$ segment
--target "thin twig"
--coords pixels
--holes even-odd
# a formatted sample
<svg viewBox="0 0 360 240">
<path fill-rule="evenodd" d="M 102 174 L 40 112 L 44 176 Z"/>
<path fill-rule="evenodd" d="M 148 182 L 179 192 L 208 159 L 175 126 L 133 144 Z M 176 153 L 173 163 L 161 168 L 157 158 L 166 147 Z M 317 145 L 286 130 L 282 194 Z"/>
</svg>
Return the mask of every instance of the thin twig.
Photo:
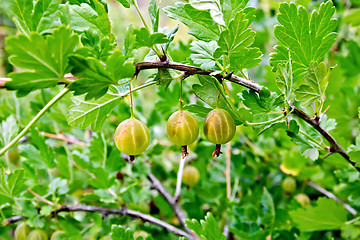
<svg viewBox="0 0 360 240">
<path fill-rule="evenodd" d="M 172 208 L 179 221 L 184 228 L 187 233 L 192 234 L 194 233 L 188 228 L 186 226 L 185 222 L 186 216 L 184 212 L 179 205 L 171 195 L 164 187 L 158 179 L 153 175 L 151 171 L 149 171 L 148 174 L 148 179 L 150 180 L 152 189 L 156 189 L 164 198 L 169 204 Z"/>
<path fill-rule="evenodd" d="M 183 236 L 189 239 L 193 239 L 192 238 L 191 234 L 183 231 L 169 224 L 151 216 L 143 213 L 127 209 L 128 208 L 115 209 L 111 209 L 94 206 L 84 205 L 64 205 L 59 210 L 53 211 L 51 215 L 54 216 L 60 212 L 75 212 L 79 211 L 90 212 L 96 212 L 101 213 L 103 217 L 104 217 L 110 214 L 116 214 L 138 218 L 142 219 L 142 220 L 156 225 L 168 231 L 178 235 Z M 15 216 L 5 220 L 10 223 L 13 223 L 20 220 L 27 219 L 23 216 Z"/>
<path fill-rule="evenodd" d="M 60 134 L 58 135 L 44 132 L 40 132 L 46 137 L 49 137 L 50 138 L 64 141 L 82 146 L 86 146 L 86 143 L 75 139 L 71 139 L 62 134 Z"/>
<path fill-rule="evenodd" d="M 345 202 L 341 200 L 332 193 L 328 191 L 320 186 L 310 181 L 308 181 L 307 184 L 311 187 L 320 192 L 326 196 L 330 198 L 332 198 L 337 202 L 341 203 L 344 207 L 347 210 L 353 215 L 355 216 L 357 213 L 357 211 Z"/>
<path fill-rule="evenodd" d="M 54 203 L 44 198 L 33 191 L 29 188 L 27 188 L 27 191 L 37 198 L 39 201 L 47 204 L 51 206 L 54 206 Z"/>
<path fill-rule="evenodd" d="M 227 144 L 226 167 L 226 172 L 225 170 L 226 181 L 226 195 L 229 200 L 231 199 L 231 178 L 230 174 L 231 162 L 231 144 L 229 141 Z"/>
<path fill-rule="evenodd" d="M 186 159 L 186 157 L 181 157 L 178 171 L 177 176 L 176 191 L 175 189 L 174 200 L 177 202 L 181 194 L 181 188 L 183 172 Z"/>
</svg>

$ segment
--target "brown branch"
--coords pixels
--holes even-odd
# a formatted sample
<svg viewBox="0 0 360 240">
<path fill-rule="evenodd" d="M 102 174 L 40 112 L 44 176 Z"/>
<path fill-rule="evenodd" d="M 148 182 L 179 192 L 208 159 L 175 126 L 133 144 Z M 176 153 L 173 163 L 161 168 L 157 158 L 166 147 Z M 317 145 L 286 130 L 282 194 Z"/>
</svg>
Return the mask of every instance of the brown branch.
<svg viewBox="0 0 360 240">
<path fill-rule="evenodd" d="M 86 205 L 64 205 L 57 210 L 52 212 L 53 216 L 60 212 L 75 212 L 79 211 L 90 212 L 96 212 L 101 213 L 103 217 L 104 217 L 110 214 L 116 214 L 138 218 L 142 219 L 144 221 L 158 226 L 168 231 L 178 235 L 183 236 L 189 239 L 192 239 L 192 236 L 188 233 L 181 230 L 165 222 L 146 214 L 136 211 L 130 210 L 126 208 L 116 209 L 112 209 Z M 24 216 L 14 216 L 4 221 L 4 222 L 11 223 L 22 220 L 27 218 Z"/>
<path fill-rule="evenodd" d="M 293 106 L 290 107 L 294 114 L 301 118 L 316 129 L 329 143 L 331 146 L 330 152 L 339 153 L 343 157 L 353 166 L 360 172 L 360 167 L 355 167 L 356 163 L 350 160 L 350 158 L 347 152 L 337 142 L 327 131 L 320 126 L 320 121 L 311 117 L 301 110 Z M 157 61 L 155 62 L 147 62 L 135 63 L 136 71 L 138 72 L 145 69 L 168 68 L 184 71 L 187 74 L 192 75 L 196 74 L 203 75 L 209 75 L 215 72 L 213 71 L 205 71 L 198 67 L 171 62 L 165 62 Z M 254 91 L 259 92 L 262 88 L 262 86 L 258 84 L 245 79 L 235 75 L 231 74 L 231 76 L 226 79 L 233 83 L 241 85 Z M 222 76 L 219 74 L 213 75 L 218 79 L 222 79 Z"/>
<path fill-rule="evenodd" d="M 86 146 L 86 143 L 75 139 L 71 139 L 62 134 L 57 135 L 49 133 L 44 132 L 40 132 L 46 137 L 47 137 L 59 140 L 66 141 L 66 142 L 76 144 L 82 146 Z"/>
<path fill-rule="evenodd" d="M 156 189 L 164 198 L 169 204 L 172 208 L 179 221 L 184 228 L 187 233 L 191 234 L 195 234 L 188 228 L 187 229 L 185 222 L 186 216 L 184 212 L 177 202 L 171 195 L 164 187 L 158 179 L 153 175 L 151 171 L 149 171 L 148 174 L 148 179 L 150 180 L 152 189 Z M 193 235 L 193 239 L 194 238 L 196 237 Z"/>
<path fill-rule="evenodd" d="M 155 61 L 153 62 L 144 62 L 134 63 L 136 70 L 135 74 L 138 74 L 141 70 L 152 69 L 157 69 L 164 68 L 177 70 L 182 71 L 187 75 L 193 75 L 197 74 L 202 75 L 212 75 L 221 81 L 224 79 L 221 74 L 215 74 L 213 70 L 206 71 L 201 69 L 201 68 L 189 65 L 167 61 Z M 321 127 L 319 119 L 314 119 L 301 110 L 293 106 L 289 107 L 292 109 L 294 114 L 303 119 L 312 126 L 328 141 L 331 146 L 330 152 L 338 153 L 360 172 L 360 167 L 355 167 L 356 163 L 351 161 L 349 156 L 345 149 L 340 145 L 337 142 L 326 130 Z M 233 83 L 241 85 L 254 91 L 258 92 L 262 89 L 261 85 L 235 75 L 231 74 L 226 79 Z M 0 88 L 3 88 L 5 82 L 12 79 L 6 78 L 0 78 Z M 71 81 L 77 78 L 72 75 L 68 73 L 65 77 L 66 79 Z M 65 84 L 63 83 L 59 82 L 59 84 Z"/>
<path fill-rule="evenodd" d="M 320 186 L 310 181 L 309 180 L 307 184 L 311 187 L 320 192 L 326 196 L 330 198 L 332 198 L 337 202 L 341 203 L 344 207 L 347 210 L 353 215 L 355 216 L 357 213 L 357 211 L 345 202 L 341 200 L 332 193 L 328 191 Z"/>
</svg>

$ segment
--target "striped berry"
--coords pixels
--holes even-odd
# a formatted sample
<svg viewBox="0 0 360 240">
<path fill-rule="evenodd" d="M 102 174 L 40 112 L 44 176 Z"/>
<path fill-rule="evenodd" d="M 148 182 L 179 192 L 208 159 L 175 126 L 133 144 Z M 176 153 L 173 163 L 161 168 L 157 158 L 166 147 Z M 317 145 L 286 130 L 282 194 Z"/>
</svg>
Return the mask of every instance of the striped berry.
<svg viewBox="0 0 360 240">
<path fill-rule="evenodd" d="M 150 133 L 146 125 L 133 117 L 125 120 L 119 124 L 116 130 L 114 138 L 117 148 L 122 152 L 130 156 L 130 161 L 134 161 L 134 155 L 138 155 L 142 153 L 146 150 L 149 145 L 150 141 Z"/>
</svg>

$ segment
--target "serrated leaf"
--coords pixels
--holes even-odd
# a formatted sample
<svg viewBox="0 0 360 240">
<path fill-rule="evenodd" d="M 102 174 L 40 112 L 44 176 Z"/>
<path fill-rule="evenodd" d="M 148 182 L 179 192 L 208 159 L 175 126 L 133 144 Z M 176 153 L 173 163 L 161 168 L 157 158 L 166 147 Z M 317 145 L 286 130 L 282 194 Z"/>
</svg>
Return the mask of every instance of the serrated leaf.
<svg viewBox="0 0 360 240">
<path fill-rule="evenodd" d="M 44 88 L 56 86 L 58 82 L 63 80 L 64 76 L 68 67 L 68 56 L 73 52 L 75 47 L 78 43 L 78 36 L 71 33 L 71 30 L 62 26 L 54 31 L 52 35 L 47 35 L 46 38 L 42 37 L 39 33 L 33 33 L 28 37 L 22 34 L 21 34 L 16 37 L 9 37 L 7 40 L 7 49 L 11 55 L 10 60 L 11 64 L 29 71 L 14 73 L 10 73 L 9 76 L 13 80 L 6 82 L 5 86 L 10 90 L 17 90 L 17 95 L 21 96 L 25 95 L 34 90 Z"/>
<path fill-rule="evenodd" d="M 208 104 L 214 109 L 217 105 L 217 96 L 221 88 L 218 82 L 214 77 L 210 76 L 198 76 L 201 85 L 195 84 L 193 86 L 194 93 L 195 93 L 197 97 Z M 233 117 L 237 126 L 243 122 L 243 121 L 238 113 L 236 109 L 223 93 L 224 92 L 221 92 L 219 100 L 219 107 L 224 109 L 228 111 Z"/>
<path fill-rule="evenodd" d="M 304 79 L 304 84 L 299 86 L 299 88 L 295 90 L 296 99 L 302 102 L 306 107 L 315 101 L 317 101 L 321 104 L 325 98 L 325 90 L 328 84 L 329 72 L 324 62 L 318 64 L 311 62 Z"/>
<path fill-rule="evenodd" d="M 360 72 L 360 47 L 359 43 L 353 40 L 350 40 L 346 45 L 348 52 L 346 56 L 345 56 L 338 54 L 336 56 L 337 61 L 342 70 L 344 70 L 345 74 L 345 75 L 350 77 L 358 75 Z"/>
<path fill-rule="evenodd" d="M 217 23 L 221 25 L 225 25 L 225 20 L 224 22 L 223 14 L 220 8 L 220 0 L 189 0 L 189 3 L 195 8 L 199 10 L 209 10 L 211 16 L 213 20 Z"/>
<path fill-rule="evenodd" d="M 20 169 L 16 170 L 8 175 L 5 174 L 4 169 L 0 169 L 0 195 L 5 201 L 9 202 L 13 202 L 13 197 L 17 197 L 20 193 L 24 191 L 27 187 L 25 183 L 26 180 L 24 174 L 24 170 Z"/>
<path fill-rule="evenodd" d="M 95 100 L 85 100 L 85 96 L 76 96 L 71 98 L 73 105 L 70 106 L 69 113 L 67 117 L 68 123 L 72 126 L 76 127 L 85 128 L 91 126 L 92 131 L 100 131 L 109 113 L 118 105 L 122 98 L 117 87 L 111 86 L 106 94 L 100 98 Z"/>
<path fill-rule="evenodd" d="M 93 6 L 86 3 L 82 3 L 79 5 L 68 5 L 69 8 L 71 20 L 72 21 L 67 24 L 71 25 L 71 28 L 78 32 L 91 31 L 95 32 L 99 35 L 109 37 L 110 41 L 113 41 L 115 38 L 111 32 L 111 25 L 105 7 L 97 0 L 92 0 Z"/>
<path fill-rule="evenodd" d="M 322 197 L 316 201 L 316 206 L 308 206 L 304 209 L 300 208 L 294 211 L 290 211 L 290 215 L 292 219 L 297 225 L 299 229 L 306 232 L 309 231 L 319 231 L 340 229 L 344 225 L 347 220 L 347 212 L 341 203 L 337 203 L 334 199 Z"/>
<path fill-rule="evenodd" d="M 157 85 L 159 85 L 163 86 L 165 91 L 166 91 L 170 84 L 173 79 L 170 73 L 169 69 L 158 69 L 158 71 L 154 79 L 157 83 Z"/>
<path fill-rule="evenodd" d="M 107 158 L 107 147 L 105 139 L 103 134 L 101 133 L 97 134 L 95 134 L 90 144 L 89 151 L 90 149 L 90 162 L 105 162 Z"/>
<path fill-rule="evenodd" d="M 50 33 L 56 28 L 61 25 L 60 18 L 59 10 L 60 0 L 40 0 L 36 1 L 26 0 L 8 0 L 3 3 L 4 12 L 8 13 L 15 23 L 20 31 L 28 36 L 29 36 L 31 32 L 37 32 L 41 34 Z"/>
<path fill-rule="evenodd" d="M 82 77 L 69 85 L 69 89 L 73 91 L 75 95 L 86 94 L 85 101 L 94 98 L 98 98 L 102 96 L 107 92 L 110 85 L 114 84 L 118 84 L 121 79 L 127 78 L 131 78 L 135 72 L 135 68 L 132 63 L 129 62 L 125 63 L 126 57 L 122 55 L 118 49 L 108 58 L 106 67 L 97 59 L 90 57 L 86 58 L 82 56 L 78 55 L 73 55 L 69 57 L 69 61 L 73 68 L 71 72 L 75 76 Z"/>
<path fill-rule="evenodd" d="M 206 240 L 226 240 L 226 238 L 223 234 L 219 227 L 217 222 L 213 216 L 210 212 L 208 212 L 205 218 L 205 220 L 201 220 L 201 226 L 198 221 L 194 219 L 185 221 L 187 227 L 194 231 L 201 239 Z"/>
<path fill-rule="evenodd" d="M 36 147 L 40 154 L 40 158 L 37 159 L 40 160 L 50 169 L 55 167 L 56 165 L 54 160 L 55 158 L 54 150 L 45 143 L 45 137 L 39 134 L 39 132 L 35 129 L 31 129 L 30 134 L 31 132 L 31 144 Z"/>
<path fill-rule="evenodd" d="M 84 47 L 88 47 L 90 50 L 89 56 L 92 56 L 104 62 L 106 62 L 108 57 L 109 57 L 116 46 L 115 39 L 111 40 L 110 39 L 109 37 L 99 35 L 96 31 L 88 30 L 81 35 L 81 41 Z"/>
<path fill-rule="evenodd" d="M 111 236 L 113 240 L 134 240 L 133 236 L 133 232 L 129 229 L 126 229 L 121 226 L 119 226 L 113 225 L 111 229 Z"/>
<path fill-rule="evenodd" d="M 148 10 L 149 14 L 152 24 L 153 30 L 154 32 L 158 32 L 159 18 L 159 7 L 157 5 L 157 0 L 150 0 L 149 5 L 149 6 Z"/>
<path fill-rule="evenodd" d="M 201 69 L 207 70 L 214 69 L 216 62 L 216 60 L 214 56 L 215 51 L 218 47 L 216 41 L 205 42 L 203 41 L 193 41 L 191 44 L 190 50 L 194 52 L 195 53 L 192 53 L 190 57 L 194 62 L 195 64 L 200 65 Z"/>
<path fill-rule="evenodd" d="M 161 44 L 166 43 L 169 41 L 166 35 L 162 33 L 156 33 L 150 34 L 150 33 L 146 28 L 142 28 L 139 30 L 135 30 L 134 33 L 136 36 L 136 44 L 135 42 L 136 47 L 140 48 L 141 47 L 147 47 L 151 48 L 153 45 L 157 44 Z"/>
<path fill-rule="evenodd" d="M 16 120 L 13 115 L 10 115 L 10 116 L 5 119 L 7 120 L 2 121 L 0 127 L 0 146 L 2 146 L 2 147 L 6 145 L 15 137 L 19 130 L 19 126 L 17 124 Z"/>
<path fill-rule="evenodd" d="M 286 100 L 291 100 L 292 89 L 293 83 L 293 78 L 291 61 L 290 59 L 288 63 L 283 63 L 279 64 L 277 69 L 276 76 L 276 84 L 279 89 L 283 94 Z"/>
<path fill-rule="evenodd" d="M 223 14 L 224 20 L 227 26 L 228 26 L 230 22 L 240 10 L 244 9 L 248 2 L 248 0 L 220 0 L 221 7 Z"/>
<path fill-rule="evenodd" d="M 216 22 L 214 22 L 209 12 L 205 11 L 198 10 L 193 7 L 189 4 L 180 3 L 176 3 L 175 7 L 168 6 L 163 9 L 167 13 L 168 17 L 178 20 L 186 25 L 190 28 L 189 33 L 197 38 L 197 39 L 205 41 L 218 40 L 220 33 L 219 27 Z"/>
<path fill-rule="evenodd" d="M 248 27 L 255 17 L 255 8 L 246 8 L 246 9 L 239 11 L 236 15 L 234 19 L 230 21 L 229 28 L 221 33 L 220 37 L 218 41 L 219 49 L 217 50 L 215 55 L 227 55 L 230 59 L 230 71 L 237 70 L 241 71 L 245 68 L 249 68 L 257 66 L 261 61 L 260 57 L 262 52 L 257 48 L 248 48 L 255 40 L 255 32 Z"/>
<path fill-rule="evenodd" d="M 111 177 L 110 179 L 109 174 L 104 168 L 98 167 L 90 170 L 92 174 L 93 174 L 95 178 L 92 179 L 88 182 L 94 187 L 100 189 L 105 189 L 110 188 L 113 184 L 115 180 L 115 176 Z"/>
<path fill-rule="evenodd" d="M 279 9 L 278 20 L 281 25 L 276 26 L 274 30 L 275 35 L 280 43 L 275 49 L 275 53 L 271 55 L 270 63 L 273 67 L 273 70 L 276 71 L 278 63 L 283 62 L 288 62 L 289 56 L 291 57 L 294 76 L 294 81 L 301 79 L 306 73 L 311 61 L 320 62 L 326 53 L 335 41 L 336 35 L 333 31 L 337 24 L 337 20 L 332 18 L 335 11 L 331 1 L 327 1 L 326 3 L 322 3 L 318 11 L 313 11 L 311 15 L 310 20 L 306 9 L 302 6 L 296 7 L 295 3 L 282 3 Z"/>
<path fill-rule="evenodd" d="M 274 110 L 278 107 L 276 100 L 278 96 L 276 93 L 270 92 L 267 88 L 263 87 L 261 91 L 258 93 L 255 92 L 250 90 L 243 90 L 240 96 L 242 97 L 244 105 L 250 109 L 250 110 L 253 114 L 264 113 L 268 113 Z"/>
</svg>

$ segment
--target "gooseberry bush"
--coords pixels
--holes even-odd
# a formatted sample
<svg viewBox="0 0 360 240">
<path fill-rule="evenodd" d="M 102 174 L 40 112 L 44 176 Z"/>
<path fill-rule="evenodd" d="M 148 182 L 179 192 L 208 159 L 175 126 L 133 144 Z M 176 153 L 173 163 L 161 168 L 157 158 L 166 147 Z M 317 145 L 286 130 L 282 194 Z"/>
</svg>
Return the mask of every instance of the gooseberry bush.
<svg viewBox="0 0 360 240">
<path fill-rule="evenodd" d="M 0 5 L 0 197 L 0 239 L 111 239 L 115 240 L 166 239 L 199 239 L 210 240 L 233 239 L 360 239 L 360 233 L 360 164 L 359 108 L 360 104 L 360 23 L 358 19 L 360 3 L 356 1 L 297 1 L 293 2 L 233 0 L 144 1 L 134 0 L 1 0 Z"/>
</svg>

